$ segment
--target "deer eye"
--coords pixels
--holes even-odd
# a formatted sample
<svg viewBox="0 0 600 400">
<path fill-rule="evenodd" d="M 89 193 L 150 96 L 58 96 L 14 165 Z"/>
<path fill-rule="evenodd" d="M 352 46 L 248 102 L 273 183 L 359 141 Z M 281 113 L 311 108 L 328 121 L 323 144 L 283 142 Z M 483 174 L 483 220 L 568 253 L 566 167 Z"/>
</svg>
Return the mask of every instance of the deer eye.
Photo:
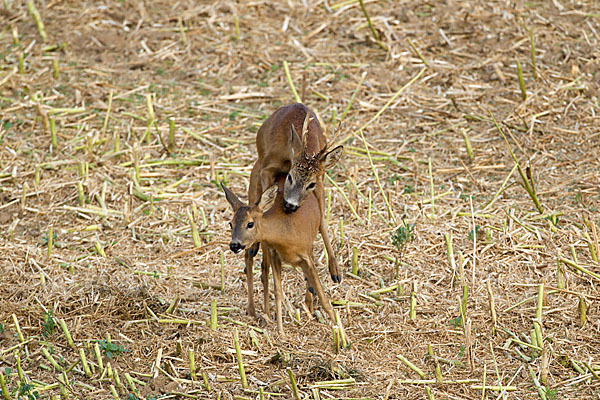
<svg viewBox="0 0 600 400">
<path fill-rule="evenodd" d="M 310 183 L 307 187 L 308 190 L 311 190 L 315 188 L 316 184 L 317 183 L 314 182 Z"/>
<path fill-rule="evenodd" d="M 252 229 L 254 226 L 254 222 L 248 222 L 247 227 L 247 229 Z"/>
</svg>

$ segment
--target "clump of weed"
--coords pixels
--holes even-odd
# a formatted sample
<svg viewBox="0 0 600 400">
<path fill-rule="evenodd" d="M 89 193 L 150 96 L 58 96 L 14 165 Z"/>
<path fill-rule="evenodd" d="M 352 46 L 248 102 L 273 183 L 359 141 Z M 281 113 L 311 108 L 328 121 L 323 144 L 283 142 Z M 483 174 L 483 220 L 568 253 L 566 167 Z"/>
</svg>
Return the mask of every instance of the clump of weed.
<svg viewBox="0 0 600 400">
<path fill-rule="evenodd" d="M 104 355 L 110 359 L 121 354 L 129 351 L 122 346 L 108 341 L 106 340 L 99 340 L 98 343 Z"/>
<path fill-rule="evenodd" d="M 52 334 L 57 326 L 57 325 L 53 317 L 53 313 L 54 312 L 50 311 L 48 312 L 44 312 L 44 321 L 42 325 L 42 335 L 46 338 L 52 335 Z M 0 332 L 2 331 L 0 328 Z"/>
</svg>

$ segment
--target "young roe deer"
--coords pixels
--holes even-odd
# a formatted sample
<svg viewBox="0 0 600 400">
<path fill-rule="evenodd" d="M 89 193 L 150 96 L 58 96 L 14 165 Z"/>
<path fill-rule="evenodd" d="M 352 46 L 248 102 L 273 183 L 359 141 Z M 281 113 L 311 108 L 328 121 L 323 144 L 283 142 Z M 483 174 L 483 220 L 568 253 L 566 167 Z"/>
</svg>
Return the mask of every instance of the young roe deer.
<svg viewBox="0 0 600 400">
<path fill-rule="evenodd" d="M 262 243 L 264 256 L 261 278 L 264 288 L 265 314 L 269 312 L 268 279 L 270 266 L 272 267 L 275 292 L 277 327 L 280 333 L 283 333 L 282 314 L 282 301 L 283 295 L 281 283 L 282 261 L 301 268 L 309 286 L 315 291 L 323 308 L 334 322 L 335 318 L 329 298 L 324 292 L 320 282 L 313 258 L 313 243 L 321 223 L 318 200 L 315 194 L 311 193 L 295 213 L 285 213 L 284 208 L 284 186 L 285 174 L 276 179 L 276 184 L 268 187 L 254 204 L 246 205 L 231 191 L 225 185 L 221 184 L 227 200 L 233 209 L 234 215 L 231 223 L 232 233 L 230 248 L 235 254 L 257 242 Z M 306 299 L 307 305 L 312 312 L 312 294 L 307 290 Z M 252 295 L 249 291 L 249 302 Z"/>
<path fill-rule="evenodd" d="M 328 152 L 328 144 L 315 114 L 304 105 L 297 103 L 277 109 L 259 128 L 256 140 L 258 159 L 253 169 L 248 197 L 251 205 L 257 201 L 264 190 L 272 185 L 279 174 L 287 174 L 284 187 L 282 207 L 285 213 L 292 213 L 297 211 L 306 199 L 314 192 L 318 205 L 317 211 L 320 217 L 319 228 L 328 256 L 328 267 L 333 282 L 340 283 L 342 278 L 338 268 L 338 264 L 328 234 L 325 219 L 325 199 L 323 183 L 325 171 L 336 163 L 343 153 L 343 147 L 339 146 Z M 247 257 L 253 257 L 257 253 L 259 244 L 255 243 L 247 252 Z"/>
</svg>

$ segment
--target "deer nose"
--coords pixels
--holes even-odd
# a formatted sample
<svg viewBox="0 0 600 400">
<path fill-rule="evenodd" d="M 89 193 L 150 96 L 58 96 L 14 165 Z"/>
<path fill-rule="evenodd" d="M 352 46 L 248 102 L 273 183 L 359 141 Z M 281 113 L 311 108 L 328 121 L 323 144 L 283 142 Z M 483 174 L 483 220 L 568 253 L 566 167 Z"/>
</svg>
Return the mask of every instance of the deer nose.
<svg viewBox="0 0 600 400">
<path fill-rule="evenodd" d="M 245 246 L 242 245 L 238 242 L 231 241 L 229 245 L 231 251 L 236 254 L 243 250 Z"/>
<path fill-rule="evenodd" d="M 286 201 L 284 201 L 284 206 L 283 204 L 284 212 L 287 214 L 295 212 L 299 207 L 298 205 L 290 203 Z"/>
</svg>

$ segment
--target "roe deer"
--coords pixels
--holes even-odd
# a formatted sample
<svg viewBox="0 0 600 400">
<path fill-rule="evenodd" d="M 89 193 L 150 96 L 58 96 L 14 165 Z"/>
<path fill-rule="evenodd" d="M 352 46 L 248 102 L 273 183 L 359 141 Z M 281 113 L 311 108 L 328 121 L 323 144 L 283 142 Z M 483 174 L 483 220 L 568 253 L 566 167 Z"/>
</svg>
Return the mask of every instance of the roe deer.
<svg viewBox="0 0 600 400">
<path fill-rule="evenodd" d="M 264 190 L 272 185 L 279 174 L 287 174 L 284 189 L 282 207 L 285 213 L 292 213 L 298 210 L 301 204 L 314 192 L 318 204 L 319 228 L 328 256 L 328 267 L 333 282 L 340 283 L 342 278 L 338 268 L 338 264 L 329 238 L 325 221 L 325 202 L 323 182 L 325 170 L 336 164 L 343 152 L 343 147 L 339 146 L 328 152 L 328 144 L 315 114 L 304 105 L 298 103 L 279 108 L 259 128 L 256 140 L 258 159 L 253 169 L 248 196 L 250 204 L 256 202 Z M 246 253 L 252 263 L 252 257 L 257 253 L 259 244 L 255 243 Z"/>
<path fill-rule="evenodd" d="M 308 283 L 309 287 L 313 288 L 323 308 L 334 322 L 335 318 L 329 298 L 323 291 L 313 259 L 313 242 L 319 229 L 321 221 L 317 197 L 312 193 L 305 200 L 302 206 L 294 213 L 288 214 L 283 211 L 284 197 L 283 193 L 285 176 L 280 176 L 273 185 L 266 189 L 255 204 L 247 205 L 241 202 L 237 196 L 225 186 L 221 184 L 227 200 L 233 209 L 234 215 L 231 223 L 232 233 L 230 248 L 234 253 L 238 253 L 242 250 L 258 242 L 262 243 L 264 257 L 261 278 L 264 288 L 265 312 L 268 313 L 268 284 L 269 266 L 272 266 L 275 291 L 277 325 L 279 332 L 283 334 L 282 313 L 281 309 L 283 293 L 281 283 L 282 261 L 301 268 Z M 312 294 L 307 290 L 306 299 L 307 305 L 312 311 Z M 253 297 L 250 291 L 248 297 Z"/>
</svg>

